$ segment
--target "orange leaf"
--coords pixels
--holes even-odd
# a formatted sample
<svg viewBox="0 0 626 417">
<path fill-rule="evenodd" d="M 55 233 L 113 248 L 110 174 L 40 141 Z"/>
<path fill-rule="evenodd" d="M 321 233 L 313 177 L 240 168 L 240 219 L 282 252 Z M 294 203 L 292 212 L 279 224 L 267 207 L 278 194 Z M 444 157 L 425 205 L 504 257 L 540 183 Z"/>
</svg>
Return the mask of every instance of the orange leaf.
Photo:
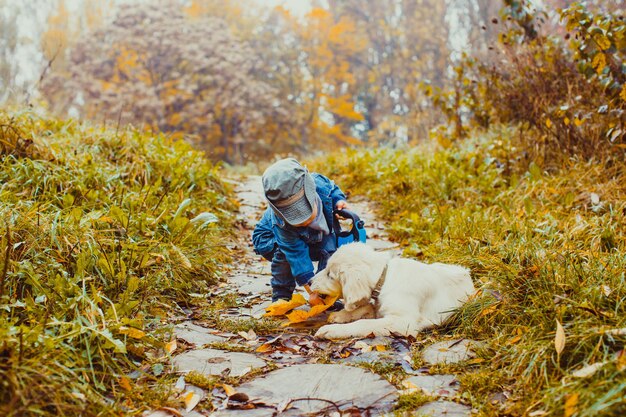
<svg viewBox="0 0 626 417">
<path fill-rule="evenodd" d="M 575 393 L 568 396 L 565 402 L 565 406 L 564 415 L 566 417 L 570 417 L 574 414 L 576 413 L 579 394 Z"/>
<path fill-rule="evenodd" d="M 269 352 L 275 350 L 273 346 L 270 344 L 267 343 L 263 344 L 256 349 L 256 352 L 260 353 L 264 353 Z"/>
<path fill-rule="evenodd" d="M 129 379 L 125 377 L 121 377 L 119 381 L 119 383 L 120 387 L 127 391 L 131 391 L 132 389 L 132 387 Z"/>
<path fill-rule="evenodd" d="M 338 297 L 329 297 L 324 300 L 324 304 L 314 306 L 308 311 L 298 310 L 291 313 L 286 316 L 290 320 L 286 325 L 303 322 L 307 320 L 312 317 L 316 316 L 320 314 L 332 306 Z"/>
<path fill-rule="evenodd" d="M 263 316 L 278 316 L 285 315 L 289 311 L 293 309 L 308 303 L 302 294 L 294 294 L 290 301 L 283 300 L 279 300 L 271 304 L 266 308 L 266 312 Z"/>
</svg>

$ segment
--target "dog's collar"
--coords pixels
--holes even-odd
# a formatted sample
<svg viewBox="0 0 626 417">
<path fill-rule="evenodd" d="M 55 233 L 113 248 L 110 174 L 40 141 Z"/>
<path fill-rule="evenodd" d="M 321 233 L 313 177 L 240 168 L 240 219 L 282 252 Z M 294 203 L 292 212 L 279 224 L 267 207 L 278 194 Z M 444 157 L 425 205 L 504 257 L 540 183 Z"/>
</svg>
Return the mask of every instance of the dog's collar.
<svg viewBox="0 0 626 417">
<path fill-rule="evenodd" d="M 372 293 L 371 299 L 376 303 L 377 303 L 380 292 L 385 282 L 388 269 L 388 262 L 387 262 L 382 272 Z"/>
</svg>

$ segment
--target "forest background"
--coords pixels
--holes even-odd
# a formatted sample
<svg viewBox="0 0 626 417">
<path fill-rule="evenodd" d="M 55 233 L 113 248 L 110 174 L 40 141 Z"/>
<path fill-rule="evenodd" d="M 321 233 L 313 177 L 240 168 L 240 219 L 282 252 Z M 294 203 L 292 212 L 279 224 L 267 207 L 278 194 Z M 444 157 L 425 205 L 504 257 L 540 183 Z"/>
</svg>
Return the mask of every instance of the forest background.
<svg viewBox="0 0 626 417">
<path fill-rule="evenodd" d="M 624 70 L 623 63 L 624 39 L 621 0 L 589 2 L 580 7 L 564 0 L 535 1 L 433 0 L 379 2 L 358 0 L 300 3 L 295 13 L 285 6 L 269 7 L 262 2 L 197 0 L 119 4 L 110 0 L 59 2 L 8 2 L 2 7 L 0 47 L 0 102 L 42 104 L 54 113 L 114 125 L 132 124 L 147 131 L 159 131 L 185 139 L 215 159 L 238 164 L 286 153 L 303 154 L 344 146 L 388 144 L 398 146 L 436 139 L 444 147 L 467 135 L 468 129 L 512 122 L 539 134 L 526 144 L 533 150 L 554 144 L 588 156 L 598 147 L 623 141 Z M 25 66 L 24 43 L 29 44 L 32 60 Z M 38 20 L 37 29 L 25 29 Z"/>
</svg>

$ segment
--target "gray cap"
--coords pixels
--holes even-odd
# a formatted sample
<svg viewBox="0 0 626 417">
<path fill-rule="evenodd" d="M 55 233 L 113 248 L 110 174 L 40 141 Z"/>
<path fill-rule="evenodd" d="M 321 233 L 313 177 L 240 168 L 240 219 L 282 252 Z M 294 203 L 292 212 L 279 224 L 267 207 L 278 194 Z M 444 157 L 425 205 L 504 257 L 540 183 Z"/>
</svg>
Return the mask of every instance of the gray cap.
<svg viewBox="0 0 626 417">
<path fill-rule="evenodd" d="M 265 195 L 274 212 L 291 225 L 297 225 L 302 223 L 309 219 L 313 213 L 313 209 L 316 197 L 316 188 L 314 180 L 305 167 L 304 167 L 296 160 L 292 158 L 286 158 L 278 161 L 265 170 L 262 180 Z"/>
</svg>

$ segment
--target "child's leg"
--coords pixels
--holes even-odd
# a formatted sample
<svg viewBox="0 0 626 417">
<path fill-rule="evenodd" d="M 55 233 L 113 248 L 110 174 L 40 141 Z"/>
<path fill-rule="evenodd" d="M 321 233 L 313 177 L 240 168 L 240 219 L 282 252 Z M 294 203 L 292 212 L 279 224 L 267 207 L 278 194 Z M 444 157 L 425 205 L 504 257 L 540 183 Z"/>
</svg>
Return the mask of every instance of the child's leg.
<svg viewBox="0 0 626 417">
<path fill-rule="evenodd" d="M 295 280 L 291 272 L 291 268 L 283 252 L 277 249 L 272 260 L 271 269 L 272 277 L 271 281 L 272 291 L 272 301 L 274 302 L 280 299 L 290 300 L 296 285 Z"/>
</svg>

